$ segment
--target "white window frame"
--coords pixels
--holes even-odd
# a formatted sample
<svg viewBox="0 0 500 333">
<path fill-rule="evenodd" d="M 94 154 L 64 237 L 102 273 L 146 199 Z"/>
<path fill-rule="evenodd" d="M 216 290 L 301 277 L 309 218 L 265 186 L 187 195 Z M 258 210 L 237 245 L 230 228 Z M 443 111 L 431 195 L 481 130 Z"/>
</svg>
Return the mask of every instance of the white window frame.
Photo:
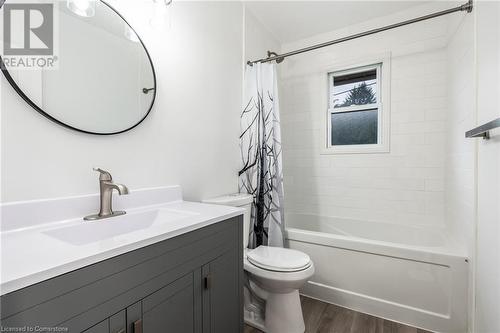
<svg viewBox="0 0 500 333">
<path fill-rule="evenodd" d="M 390 63 L 389 58 L 383 58 L 356 64 L 344 65 L 329 69 L 326 73 L 327 81 L 326 112 L 324 127 L 322 154 L 347 154 L 370 153 L 388 153 L 390 149 L 390 96 L 389 92 L 390 84 Z M 334 113 L 342 113 L 352 111 L 361 111 L 370 109 L 378 109 L 378 115 L 377 144 L 343 145 L 331 145 L 331 115 Z M 333 91 L 334 76 L 342 75 L 366 71 L 376 69 L 377 81 L 377 85 L 376 94 L 377 102 L 372 104 L 333 108 L 333 101 L 330 96 Z"/>
</svg>

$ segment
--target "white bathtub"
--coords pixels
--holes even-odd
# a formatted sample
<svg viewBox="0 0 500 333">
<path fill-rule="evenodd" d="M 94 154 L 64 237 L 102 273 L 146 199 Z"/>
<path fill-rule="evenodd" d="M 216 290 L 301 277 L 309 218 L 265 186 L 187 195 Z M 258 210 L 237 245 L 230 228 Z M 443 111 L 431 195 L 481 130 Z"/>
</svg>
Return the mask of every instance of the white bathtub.
<svg viewBox="0 0 500 333">
<path fill-rule="evenodd" d="M 463 251 L 452 243 L 442 232 L 435 230 L 374 222 L 361 221 L 297 214 L 288 214 L 286 221 L 287 241 L 290 248 L 300 250 L 311 256 L 316 268 L 316 273 L 301 291 L 305 295 L 359 311 L 433 331 L 463 333 L 467 332 L 467 279 L 468 263 Z"/>
</svg>

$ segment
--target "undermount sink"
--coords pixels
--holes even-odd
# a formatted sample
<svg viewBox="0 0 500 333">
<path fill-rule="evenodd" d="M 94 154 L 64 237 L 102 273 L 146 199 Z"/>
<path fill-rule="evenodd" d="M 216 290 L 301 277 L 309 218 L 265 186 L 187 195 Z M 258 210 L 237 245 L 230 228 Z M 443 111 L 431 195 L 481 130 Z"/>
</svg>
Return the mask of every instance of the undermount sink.
<svg viewBox="0 0 500 333">
<path fill-rule="evenodd" d="M 68 226 L 61 227 L 45 231 L 44 234 L 62 241 L 75 245 L 83 245 L 109 239 L 144 229 L 152 227 L 157 224 L 162 224 L 166 223 L 171 224 L 178 221 L 199 214 L 192 212 L 180 211 L 162 208 L 128 213 L 125 215 L 118 216 L 107 219 L 88 222 L 80 220 L 73 222 Z"/>
</svg>

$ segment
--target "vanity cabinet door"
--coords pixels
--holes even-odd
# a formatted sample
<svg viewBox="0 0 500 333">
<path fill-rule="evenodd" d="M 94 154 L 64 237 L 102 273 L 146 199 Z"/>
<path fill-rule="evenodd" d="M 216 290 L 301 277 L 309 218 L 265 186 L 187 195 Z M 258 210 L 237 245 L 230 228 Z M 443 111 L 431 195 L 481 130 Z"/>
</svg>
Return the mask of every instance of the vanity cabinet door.
<svg viewBox="0 0 500 333">
<path fill-rule="evenodd" d="M 201 333 L 199 329 L 200 325 L 196 322 L 201 320 L 201 314 L 197 314 L 195 303 L 200 301 L 201 295 L 195 292 L 195 286 L 194 279 L 195 273 L 193 272 L 177 280 L 147 297 L 142 301 L 143 311 L 143 333 Z"/>
<path fill-rule="evenodd" d="M 109 333 L 126 333 L 126 310 L 122 310 L 109 318 Z"/>
<path fill-rule="evenodd" d="M 126 333 L 142 333 L 143 329 L 142 314 L 142 303 L 139 301 L 128 307 L 127 306 L 126 313 L 126 325 L 127 329 Z M 115 332 L 111 332 L 109 333 L 113 333 Z"/>
<path fill-rule="evenodd" d="M 202 268 L 203 284 L 203 333 L 230 333 L 241 332 L 242 326 L 240 319 L 240 299 L 239 280 L 240 276 L 238 272 L 238 252 L 234 250 L 225 253 L 209 263 Z"/>
<path fill-rule="evenodd" d="M 109 319 L 107 319 L 99 323 L 84 331 L 83 333 L 109 333 Z"/>
<path fill-rule="evenodd" d="M 81 333 L 126 333 L 126 314 L 125 310 L 123 310 L 104 320 L 84 331 Z"/>
</svg>

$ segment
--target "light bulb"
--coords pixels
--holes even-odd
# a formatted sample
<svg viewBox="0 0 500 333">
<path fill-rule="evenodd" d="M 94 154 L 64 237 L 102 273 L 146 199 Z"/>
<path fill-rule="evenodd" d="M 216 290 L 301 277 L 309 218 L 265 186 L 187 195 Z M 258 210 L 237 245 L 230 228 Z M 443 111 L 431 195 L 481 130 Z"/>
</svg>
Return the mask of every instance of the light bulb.
<svg viewBox="0 0 500 333">
<path fill-rule="evenodd" d="M 96 1 L 97 0 L 67 0 L 67 8 L 77 15 L 84 17 L 92 17 L 95 15 Z"/>
<path fill-rule="evenodd" d="M 172 0 L 153 0 L 154 5 L 153 6 L 153 12 L 150 21 L 150 25 L 156 28 L 167 27 L 165 28 L 170 28 L 171 14 L 171 8 Z"/>
<path fill-rule="evenodd" d="M 132 28 L 125 23 L 124 24 L 124 34 L 126 38 L 133 42 L 138 42 L 140 41 L 137 35 Z"/>
</svg>

